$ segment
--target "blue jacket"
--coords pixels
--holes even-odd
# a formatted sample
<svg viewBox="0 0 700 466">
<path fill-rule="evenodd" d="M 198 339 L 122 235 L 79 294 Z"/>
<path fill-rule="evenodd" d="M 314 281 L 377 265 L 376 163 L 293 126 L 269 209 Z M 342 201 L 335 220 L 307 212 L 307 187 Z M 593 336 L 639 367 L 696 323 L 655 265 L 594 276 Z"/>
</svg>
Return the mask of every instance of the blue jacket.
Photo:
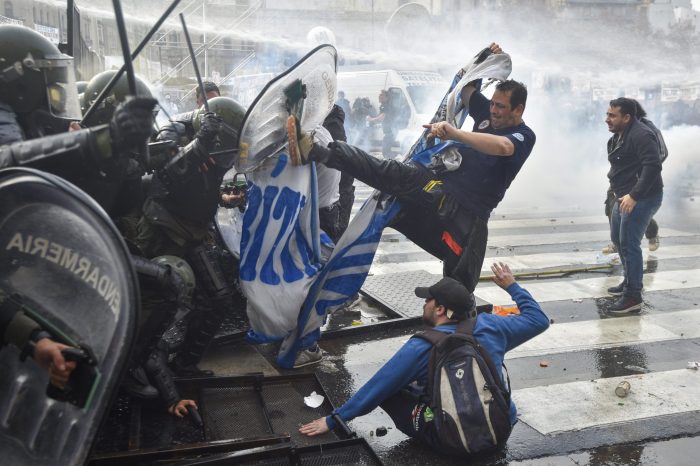
<svg viewBox="0 0 700 466">
<path fill-rule="evenodd" d="M 345 421 L 368 413 L 400 390 L 407 387 L 414 382 L 424 390 L 427 385 L 427 366 L 432 345 L 425 340 L 418 338 L 411 338 L 402 347 L 356 394 L 335 412 Z M 549 319 L 544 313 L 539 305 L 527 291 L 515 283 L 506 289 L 520 310 L 520 315 L 513 315 L 506 317 L 489 314 L 479 314 L 472 334 L 488 353 L 496 367 L 501 367 L 506 352 L 522 344 L 546 330 L 549 325 Z M 454 333 L 457 324 L 448 324 L 434 327 L 446 333 Z M 513 425 L 517 420 L 517 412 L 515 406 L 511 400 L 510 414 Z M 325 420 L 330 428 L 335 427 L 335 423 L 329 415 Z"/>
</svg>

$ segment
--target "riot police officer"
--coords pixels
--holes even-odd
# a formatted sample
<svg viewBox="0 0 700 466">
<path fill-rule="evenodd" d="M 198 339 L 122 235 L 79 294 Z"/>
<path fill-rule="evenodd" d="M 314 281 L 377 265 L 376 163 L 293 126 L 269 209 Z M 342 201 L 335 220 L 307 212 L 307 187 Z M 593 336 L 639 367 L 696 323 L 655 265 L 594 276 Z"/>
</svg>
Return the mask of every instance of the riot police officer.
<svg viewBox="0 0 700 466">
<path fill-rule="evenodd" d="M 197 107 L 193 110 L 176 114 L 171 117 L 168 123 L 163 125 L 159 133 L 159 140 L 172 140 L 183 146 L 190 142 L 194 138 L 196 131 L 194 128 L 195 120 L 200 116 L 200 108 L 202 107 L 204 100 L 199 87 L 196 87 L 196 95 Z M 221 96 L 219 88 L 215 83 L 208 81 L 204 81 L 203 85 L 206 95 L 207 101 Z"/>
<path fill-rule="evenodd" d="M 0 26 L 0 58 L 6 66 L 0 73 L 0 166 L 26 165 L 57 174 L 79 186 L 94 198 L 110 215 L 119 215 L 118 201 L 123 203 L 124 181 L 136 173 L 135 181 L 140 184 L 141 169 L 134 172 L 133 152 L 145 143 L 152 132 L 155 101 L 145 85 L 139 81 L 140 97 L 127 99 L 126 79 L 121 80 L 92 118 L 88 120 L 89 128 L 68 132 L 71 123 L 80 118 L 76 85 L 73 77 L 72 58 L 60 53 L 57 48 L 41 35 L 27 28 L 15 26 Z M 141 359 L 140 363 L 146 363 L 169 320 L 167 315 L 144 313 L 141 324 L 143 331 L 135 352 Z M 171 412 L 179 415 L 192 400 L 181 400 L 172 383 L 172 378 L 169 374 L 156 371 L 155 382 Z M 111 78 L 115 72 L 104 72 L 87 84 L 84 95 L 85 101 L 91 104 L 96 96 Z M 29 327 L 31 320 L 19 314 L 7 319 L 12 329 Z M 140 274 L 151 269 L 135 259 L 136 267 Z M 167 268 L 161 265 L 159 273 L 168 281 Z M 154 339 L 151 331 L 156 326 Z"/>
<path fill-rule="evenodd" d="M 72 58 L 59 52 L 56 46 L 40 34 L 25 27 L 13 25 L 0 25 L 0 62 L 4 63 L 0 75 L 0 168 L 17 165 L 38 168 L 58 175 L 81 187 L 108 210 L 115 198 L 115 186 L 105 181 L 121 178 L 125 172 L 129 152 L 143 144 L 150 135 L 153 124 L 152 110 L 157 102 L 151 98 L 133 98 L 121 104 L 107 124 L 68 132 L 72 124 L 81 117 L 77 88 L 74 77 Z"/>
<path fill-rule="evenodd" d="M 167 167 L 157 171 L 143 209 L 144 214 L 139 224 L 138 246 L 150 257 L 162 255 L 173 255 L 185 258 L 192 267 L 196 277 L 198 302 L 196 306 L 199 317 L 191 320 L 185 339 L 184 345 L 174 360 L 176 372 L 181 375 L 196 375 L 201 373 L 196 367 L 224 318 L 226 311 L 232 307 L 236 293 L 235 286 L 227 279 L 208 237 L 220 199 L 220 187 L 224 175 L 233 165 L 234 152 L 238 145 L 238 131 L 246 110 L 233 99 L 226 97 L 217 97 L 209 100 L 210 113 L 201 108 L 193 117 L 194 136 L 182 150 L 180 156 Z M 158 139 L 173 137 L 172 128 L 163 128 L 159 134 Z"/>
<path fill-rule="evenodd" d="M 115 195 L 108 212 L 119 229 L 127 240 L 133 241 L 136 235 L 136 225 L 141 215 L 141 207 L 145 198 L 142 181 L 142 176 L 155 166 L 160 166 L 165 160 L 162 155 L 153 151 L 153 146 L 149 144 L 148 157 L 144 157 L 143 148 L 139 151 L 133 151 L 124 161 L 124 169 L 119 179 L 111 181 L 119 184 L 115 188 Z M 112 79 L 117 72 L 113 70 L 108 70 L 94 76 L 85 86 L 82 96 L 81 106 L 84 117 L 82 124 L 88 127 L 96 127 L 110 122 L 117 111 L 118 107 L 127 101 L 130 91 L 126 75 L 122 75 L 116 82 L 109 93 L 98 103 L 97 98 Z M 147 83 L 136 75 L 135 80 L 137 97 L 152 98 L 152 94 Z M 174 145 L 163 148 L 163 150 L 174 149 Z M 90 114 L 86 115 L 87 111 L 93 106 Z"/>
</svg>

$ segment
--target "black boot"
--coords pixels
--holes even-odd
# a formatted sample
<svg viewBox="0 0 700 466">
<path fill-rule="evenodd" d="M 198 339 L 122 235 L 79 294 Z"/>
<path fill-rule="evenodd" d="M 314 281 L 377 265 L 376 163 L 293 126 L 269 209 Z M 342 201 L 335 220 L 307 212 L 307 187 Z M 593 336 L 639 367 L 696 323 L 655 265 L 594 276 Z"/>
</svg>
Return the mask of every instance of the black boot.
<svg viewBox="0 0 700 466">
<path fill-rule="evenodd" d="M 185 340 L 174 361 L 174 370 L 178 376 L 187 377 L 200 377 L 213 375 L 212 371 L 202 371 L 196 367 L 214 338 L 227 314 L 233 308 L 233 299 L 235 288 L 222 269 L 218 249 L 207 244 L 202 244 L 188 251 L 187 259 L 196 274 L 198 295 L 200 299 L 190 320 Z"/>
<path fill-rule="evenodd" d="M 150 384 L 143 368 L 140 366 L 133 369 L 130 369 L 122 382 L 121 387 L 131 396 L 143 399 L 154 399 L 158 397 L 158 390 Z"/>
<path fill-rule="evenodd" d="M 190 325 L 188 329 L 183 343 L 180 350 L 172 362 L 172 366 L 173 370 L 178 377 L 209 377 L 213 376 L 213 372 L 208 370 L 202 370 L 197 367 L 209 345 L 215 336 L 223 320 L 224 316 L 223 312 L 216 312 L 210 308 L 202 310 L 200 306 L 200 311 L 195 315 L 196 319 L 191 320 Z"/>
</svg>

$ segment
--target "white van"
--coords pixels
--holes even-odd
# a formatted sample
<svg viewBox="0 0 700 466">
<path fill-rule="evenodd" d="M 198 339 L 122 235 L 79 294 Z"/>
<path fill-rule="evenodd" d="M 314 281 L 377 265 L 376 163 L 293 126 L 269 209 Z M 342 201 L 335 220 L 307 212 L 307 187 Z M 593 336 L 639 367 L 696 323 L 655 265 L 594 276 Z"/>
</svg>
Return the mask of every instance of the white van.
<svg viewBox="0 0 700 466">
<path fill-rule="evenodd" d="M 372 152 L 381 151 L 383 135 L 381 124 L 369 127 L 366 121 L 367 113 L 371 116 L 378 114 L 380 105 L 378 98 L 380 91 L 386 89 L 389 93 L 398 115 L 398 129 L 393 151 L 403 155 L 412 145 L 422 130 L 421 125 L 430 121 L 449 86 L 448 82 L 437 72 L 423 71 L 373 70 L 369 71 L 342 71 L 338 73 L 338 92 L 343 92 L 351 107 L 351 115 L 346 115 L 346 128 L 349 142 Z M 374 111 L 367 107 L 367 102 Z M 365 99 L 364 106 L 361 102 Z"/>
</svg>

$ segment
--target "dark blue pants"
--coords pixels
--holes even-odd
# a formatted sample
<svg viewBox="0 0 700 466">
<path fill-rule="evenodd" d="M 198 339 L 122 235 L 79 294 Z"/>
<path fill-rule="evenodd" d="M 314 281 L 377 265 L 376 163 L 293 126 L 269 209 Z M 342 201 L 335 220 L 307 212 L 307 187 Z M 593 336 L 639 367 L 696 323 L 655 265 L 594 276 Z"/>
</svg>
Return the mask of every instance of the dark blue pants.
<svg viewBox="0 0 700 466">
<path fill-rule="evenodd" d="M 421 403 L 418 395 L 406 389 L 402 389 L 379 405 L 391 418 L 397 428 L 403 433 L 408 436 L 419 440 L 434 448 L 438 448 L 439 444 L 434 426 L 434 422 L 425 422 L 424 415 L 426 405 Z"/>
<path fill-rule="evenodd" d="M 632 212 L 626 214 L 620 211 L 620 204 L 617 200 L 613 206 L 610 219 L 611 233 L 611 239 L 619 251 L 620 257 L 624 270 L 624 295 L 641 299 L 643 268 L 643 259 L 641 245 L 641 241 L 650 221 L 662 203 L 663 192 L 648 198 L 642 199 L 637 202 Z"/>
</svg>

